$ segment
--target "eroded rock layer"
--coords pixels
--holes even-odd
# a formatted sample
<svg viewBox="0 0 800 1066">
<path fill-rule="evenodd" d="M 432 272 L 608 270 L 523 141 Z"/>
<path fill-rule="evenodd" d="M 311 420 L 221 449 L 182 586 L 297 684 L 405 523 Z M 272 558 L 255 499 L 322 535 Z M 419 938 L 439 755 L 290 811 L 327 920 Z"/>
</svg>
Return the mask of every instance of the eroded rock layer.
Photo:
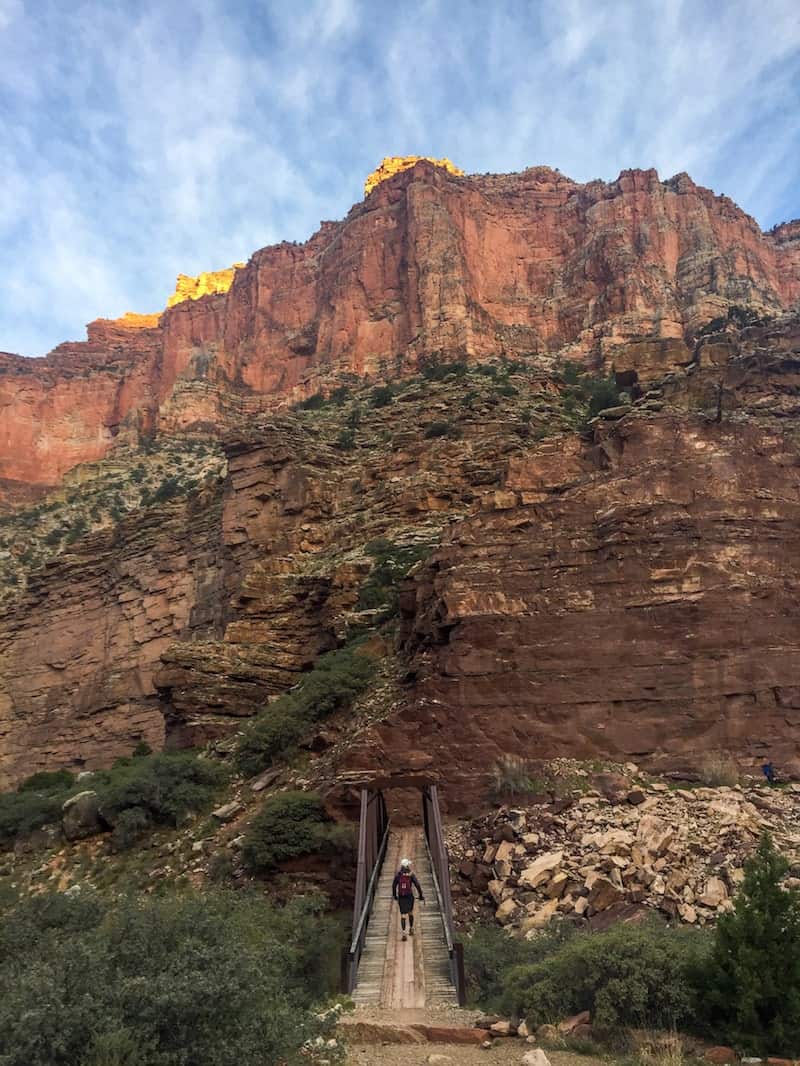
<svg viewBox="0 0 800 1066">
<path fill-rule="evenodd" d="M 661 769 L 691 769 L 703 752 L 732 750 L 752 768 L 769 757 L 795 772 L 800 770 L 800 558 L 796 549 L 800 515 L 800 335 L 796 328 L 784 340 L 794 353 L 768 355 L 760 348 L 770 337 L 755 336 L 725 368 L 721 421 L 711 414 L 720 373 L 701 371 L 665 386 L 660 399 L 637 405 L 627 416 L 598 427 L 591 447 L 577 440 L 545 443 L 534 454 L 512 460 L 502 494 L 486 500 L 486 510 L 451 527 L 446 543 L 404 596 L 404 644 L 421 676 L 403 713 L 379 738 L 388 765 L 394 751 L 417 746 L 448 766 L 450 793 L 464 803 L 486 794 L 487 770 L 499 754 L 513 752 L 532 759 L 565 755 L 633 759 Z"/>
<path fill-rule="evenodd" d="M 662 182 L 655 171 L 624 171 L 616 181 L 579 184 L 544 166 L 509 175 L 459 176 L 424 160 L 380 183 L 342 222 L 327 223 L 304 245 L 284 243 L 256 252 L 243 268 L 191 280 L 189 296 L 167 309 L 154 326 L 142 318 L 92 322 L 85 344 L 63 344 L 44 360 L 23 360 L 0 353 L 0 488 L 53 486 L 68 467 L 106 454 L 117 437 L 197 427 L 220 433 L 233 410 L 259 410 L 333 385 L 340 374 L 386 378 L 407 372 L 424 355 L 436 352 L 482 359 L 504 354 L 541 362 L 557 351 L 612 360 L 619 343 L 641 336 L 680 341 L 733 304 L 773 312 L 790 307 L 800 297 L 800 264 L 796 222 L 767 235 L 731 201 L 695 185 L 685 174 Z"/>
</svg>

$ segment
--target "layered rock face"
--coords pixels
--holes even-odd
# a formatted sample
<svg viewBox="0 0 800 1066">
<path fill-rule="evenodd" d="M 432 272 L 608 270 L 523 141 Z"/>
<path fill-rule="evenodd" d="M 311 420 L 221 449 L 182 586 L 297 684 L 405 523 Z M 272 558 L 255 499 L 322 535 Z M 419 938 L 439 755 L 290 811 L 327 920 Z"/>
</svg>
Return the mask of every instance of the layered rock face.
<svg viewBox="0 0 800 1066">
<path fill-rule="evenodd" d="M 396 695 L 351 737 L 344 722 L 324 764 L 328 777 L 440 775 L 451 810 L 484 802 L 491 764 L 502 755 L 630 758 L 648 768 L 691 773 L 699 751 L 725 751 L 749 768 L 768 755 L 786 772 L 800 767 L 800 564 L 795 547 L 800 516 L 800 324 L 781 310 L 800 296 L 796 225 L 765 235 L 736 206 L 680 177 L 664 184 L 653 172 L 627 172 L 615 183 L 580 186 L 544 168 L 508 176 L 462 177 L 422 162 L 379 183 L 342 223 L 325 225 L 305 246 L 283 244 L 257 253 L 246 266 L 204 283 L 227 291 L 191 293 L 162 314 L 93 323 L 85 344 L 62 345 L 44 361 L 0 356 L 0 483 L 7 511 L 0 537 L 0 602 L 8 605 L 0 618 L 0 789 L 39 769 L 104 766 L 137 743 L 191 745 L 222 738 L 292 685 L 320 653 L 369 628 L 390 650 Z M 397 632 L 365 594 L 388 544 L 423 560 L 401 590 Z M 592 422 L 570 359 L 596 364 L 630 393 Z M 88 513 L 74 491 L 66 515 L 53 492 L 35 507 L 15 506 L 57 484 L 67 469 L 94 460 Z M 211 436 L 225 448 L 178 468 L 181 455 Z M 307 411 L 288 408 L 302 396 L 313 400 Z M 33 551 L 26 531 L 42 528 Z"/>
<path fill-rule="evenodd" d="M 625 171 L 616 182 L 579 184 L 545 167 L 510 175 L 461 176 L 424 160 L 378 183 L 341 223 L 327 223 L 304 245 L 284 243 L 255 253 L 244 268 L 189 278 L 154 327 L 145 316 L 91 324 L 87 343 L 62 345 L 43 361 L 0 355 L 0 486 L 8 497 L 26 487 L 53 485 L 70 465 L 106 454 L 117 436 L 197 427 L 220 433 L 233 411 L 263 409 L 332 385 L 339 375 L 389 377 L 406 372 L 431 351 L 480 359 L 503 354 L 546 362 L 553 352 L 611 360 L 620 342 L 642 336 L 681 340 L 734 303 L 772 312 L 791 306 L 800 296 L 797 224 L 788 224 L 767 235 L 731 201 L 695 185 L 685 174 L 663 182 L 654 171 Z"/>
<path fill-rule="evenodd" d="M 46 767 L 98 768 L 129 752 L 140 737 L 156 745 L 197 745 L 226 735 L 292 685 L 321 652 L 336 646 L 358 608 L 359 590 L 373 564 L 364 546 L 380 537 L 433 548 L 449 522 L 468 514 L 479 491 L 502 484 L 509 455 L 523 452 L 511 396 L 469 412 L 458 440 L 427 438 L 423 430 L 430 411 L 464 392 L 459 383 L 432 390 L 421 383 L 410 385 L 390 407 L 363 409 L 356 450 L 344 451 L 335 445 L 344 419 L 364 406 L 358 401 L 321 413 L 263 416 L 241 428 L 228 440 L 226 479 L 194 497 L 131 513 L 114 531 L 98 533 L 78 542 L 29 579 L 28 589 L 0 618 L 0 789 Z"/>
<path fill-rule="evenodd" d="M 405 643 L 421 676 L 403 714 L 381 738 L 386 758 L 406 745 L 426 749 L 451 768 L 450 792 L 467 804 L 485 793 L 487 775 L 476 770 L 506 751 L 537 759 L 568 755 L 634 759 L 657 769 L 692 772 L 702 752 L 733 751 L 752 768 L 769 756 L 788 770 L 800 771 L 800 644 L 798 640 L 800 565 L 795 547 L 800 513 L 800 333 L 796 324 L 782 337 L 756 330 L 721 373 L 715 365 L 672 380 L 623 418 L 598 427 L 591 447 L 576 439 L 543 444 L 534 454 L 511 461 L 503 492 L 485 500 L 485 510 L 451 528 L 447 543 L 405 595 Z M 711 414 L 722 384 L 720 422 Z"/>
</svg>

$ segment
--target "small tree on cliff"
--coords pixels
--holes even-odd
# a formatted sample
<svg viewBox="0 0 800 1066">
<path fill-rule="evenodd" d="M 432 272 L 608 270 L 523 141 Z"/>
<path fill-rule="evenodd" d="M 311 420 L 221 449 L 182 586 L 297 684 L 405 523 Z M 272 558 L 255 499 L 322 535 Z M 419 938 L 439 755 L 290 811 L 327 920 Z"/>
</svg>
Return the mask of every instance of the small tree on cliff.
<svg viewBox="0 0 800 1066">
<path fill-rule="evenodd" d="M 779 883 L 789 866 L 776 850 L 769 835 L 764 833 L 754 857 L 746 863 L 744 881 L 732 912 L 721 917 L 717 925 L 715 941 L 705 978 L 708 1023 L 715 1038 L 724 1037 L 738 1045 L 760 1053 L 800 1055 L 800 892 L 783 890 Z"/>
</svg>

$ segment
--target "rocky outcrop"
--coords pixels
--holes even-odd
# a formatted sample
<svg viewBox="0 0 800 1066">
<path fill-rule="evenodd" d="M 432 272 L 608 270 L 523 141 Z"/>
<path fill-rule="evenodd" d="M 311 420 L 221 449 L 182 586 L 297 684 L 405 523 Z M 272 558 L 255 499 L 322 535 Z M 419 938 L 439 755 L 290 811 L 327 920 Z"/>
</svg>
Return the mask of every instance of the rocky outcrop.
<svg viewBox="0 0 800 1066">
<path fill-rule="evenodd" d="M 704 752 L 731 752 L 748 768 L 770 756 L 789 772 L 800 772 L 800 703 L 797 587 L 800 577 L 794 544 L 800 516 L 800 441 L 791 428 L 800 401 L 800 364 L 796 324 L 777 338 L 762 330 L 751 331 L 747 354 L 676 377 L 625 415 L 597 423 L 591 445 L 574 436 L 544 442 L 534 452 L 511 460 L 502 491 L 485 494 L 481 512 L 452 526 L 443 547 L 417 576 L 400 601 L 405 621 L 401 639 L 417 679 L 401 715 L 373 736 L 363 752 L 364 763 L 392 763 L 392 753 L 411 747 L 429 751 L 448 782 L 449 802 L 462 809 L 485 799 L 491 764 L 505 752 L 538 759 L 562 756 L 628 758 L 659 769 L 693 771 Z"/>
<path fill-rule="evenodd" d="M 152 680 L 162 654 L 180 636 L 221 634 L 224 609 L 222 582 L 224 570 L 219 533 L 221 505 L 213 492 L 149 511 L 124 521 L 113 531 L 87 537 L 35 575 L 23 597 L 0 619 L 0 790 L 41 769 L 66 766 L 77 770 L 110 765 L 117 756 L 129 754 L 139 739 L 156 749 L 164 745 L 164 719 Z"/>
<path fill-rule="evenodd" d="M 167 300 L 167 307 L 170 308 L 186 300 L 197 300 L 207 295 L 214 295 L 227 292 L 231 286 L 236 270 L 244 267 L 245 263 L 236 263 L 231 267 L 216 271 L 202 272 L 197 276 L 191 276 L 183 274 L 178 275 L 175 291 Z"/>
<path fill-rule="evenodd" d="M 459 382 L 408 382 L 396 400 L 382 408 L 369 405 L 367 393 L 317 412 L 261 416 L 226 442 L 225 481 L 169 503 L 145 506 L 123 518 L 117 526 L 79 540 L 30 576 L 28 588 L 0 618 L 0 789 L 44 767 L 98 768 L 131 751 L 140 738 L 152 745 L 196 745 L 228 734 L 275 696 L 293 685 L 320 653 L 336 645 L 351 624 L 369 624 L 376 612 L 359 606 L 359 591 L 374 563 L 365 546 L 381 538 L 429 552 L 449 522 L 469 512 L 479 491 L 501 485 L 509 456 L 524 450 L 516 397 L 497 396 L 490 378 L 477 377 L 470 408 L 456 407 L 465 387 Z M 426 437 L 425 427 L 450 404 L 459 439 Z M 352 449 L 337 447 L 342 428 L 357 418 Z M 159 465 L 176 464 L 181 450 L 163 453 Z M 136 453 L 127 460 L 131 466 L 144 463 Z"/>
<path fill-rule="evenodd" d="M 423 159 L 380 182 L 343 222 L 327 223 L 304 245 L 284 243 L 256 252 L 244 268 L 188 279 L 157 325 L 124 319 L 90 324 L 86 343 L 62 345 L 42 361 L 0 356 L 0 485 L 49 486 L 74 464 L 106 454 L 116 439 L 162 431 L 222 432 L 235 419 L 335 386 L 344 374 L 382 379 L 406 373 L 433 351 L 479 360 L 504 354 L 548 365 L 555 354 L 613 362 L 621 344 L 637 336 L 679 342 L 676 350 L 664 347 L 662 365 L 684 360 L 681 343 L 732 305 L 744 305 L 764 313 L 789 308 L 800 296 L 796 223 L 766 234 L 732 202 L 694 184 L 685 174 L 663 182 L 653 170 L 623 172 L 615 182 L 579 184 L 544 166 L 509 175 L 458 176 Z"/>
<path fill-rule="evenodd" d="M 709 924 L 732 907 L 732 898 L 744 878 L 744 866 L 763 832 L 768 830 L 791 865 L 786 885 L 800 885 L 800 837 L 796 825 L 800 806 L 800 784 L 781 791 L 749 784 L 744 787 L 686 787 L 670 790 L 664 782 L 643 782 L 636 790 L 630 782 L 626 800 L 611 803 L 595 788 L 585 769 L 557 764 L 553 781 L 582 786 L 555 802 L 521 803 L 448 830 L 456 910 L 472 921 L 475 903 L 493 913 L 497 922 L 525 937 L 555 918 L 565 917 L 601 928 L 614 919 L 636 920 L 658 910 L 669 919 L 693 925 Z"/>
<path fill-rule="evenodd" d="M 397 174 L 412 168 L 419 162 L 426 161 L 437 167 L 445 169 L 448 173 L 459 176 L 464 176 L 464 171 L 454 165 L 450 160 L 445 158 L 439 159 L 417 156 L 394 156 L 384 158 L 378 168 L 369 175 L 365 182 L 364 189 L 365 197 L 382 182 L 387 180 Z"/>
</svg>

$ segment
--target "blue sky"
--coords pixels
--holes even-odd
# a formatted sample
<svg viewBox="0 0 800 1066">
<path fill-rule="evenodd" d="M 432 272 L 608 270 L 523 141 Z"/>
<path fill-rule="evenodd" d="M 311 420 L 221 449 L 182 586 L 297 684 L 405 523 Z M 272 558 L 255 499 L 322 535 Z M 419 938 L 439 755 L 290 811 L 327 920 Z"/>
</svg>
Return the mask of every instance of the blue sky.
<svg viewBox="0 0 800 1066">
<path fill-rule="evenodd" d="M 731 196 L 765 228 L 800 215 L 800 4 L 795 0 L 528 0 L 368 0 L 0 0 L 0 268 L 0 350 L 41 355 L 61 340 L 83 339 L 85 323 L 96 317 L 162 309 L 178 273 L 220 268 L 280 239 L 306 240 L 322 219 L 341 218 L 360 197 L 365 176 L 387 154 L 446 155 L 468 172 L 507 172 L 538 164 L 552 165 L 577 180 L 614 179 L 622 168 L 656 166 L 663 178 L 686 169 L 696 181 Z"/>
</svg>

